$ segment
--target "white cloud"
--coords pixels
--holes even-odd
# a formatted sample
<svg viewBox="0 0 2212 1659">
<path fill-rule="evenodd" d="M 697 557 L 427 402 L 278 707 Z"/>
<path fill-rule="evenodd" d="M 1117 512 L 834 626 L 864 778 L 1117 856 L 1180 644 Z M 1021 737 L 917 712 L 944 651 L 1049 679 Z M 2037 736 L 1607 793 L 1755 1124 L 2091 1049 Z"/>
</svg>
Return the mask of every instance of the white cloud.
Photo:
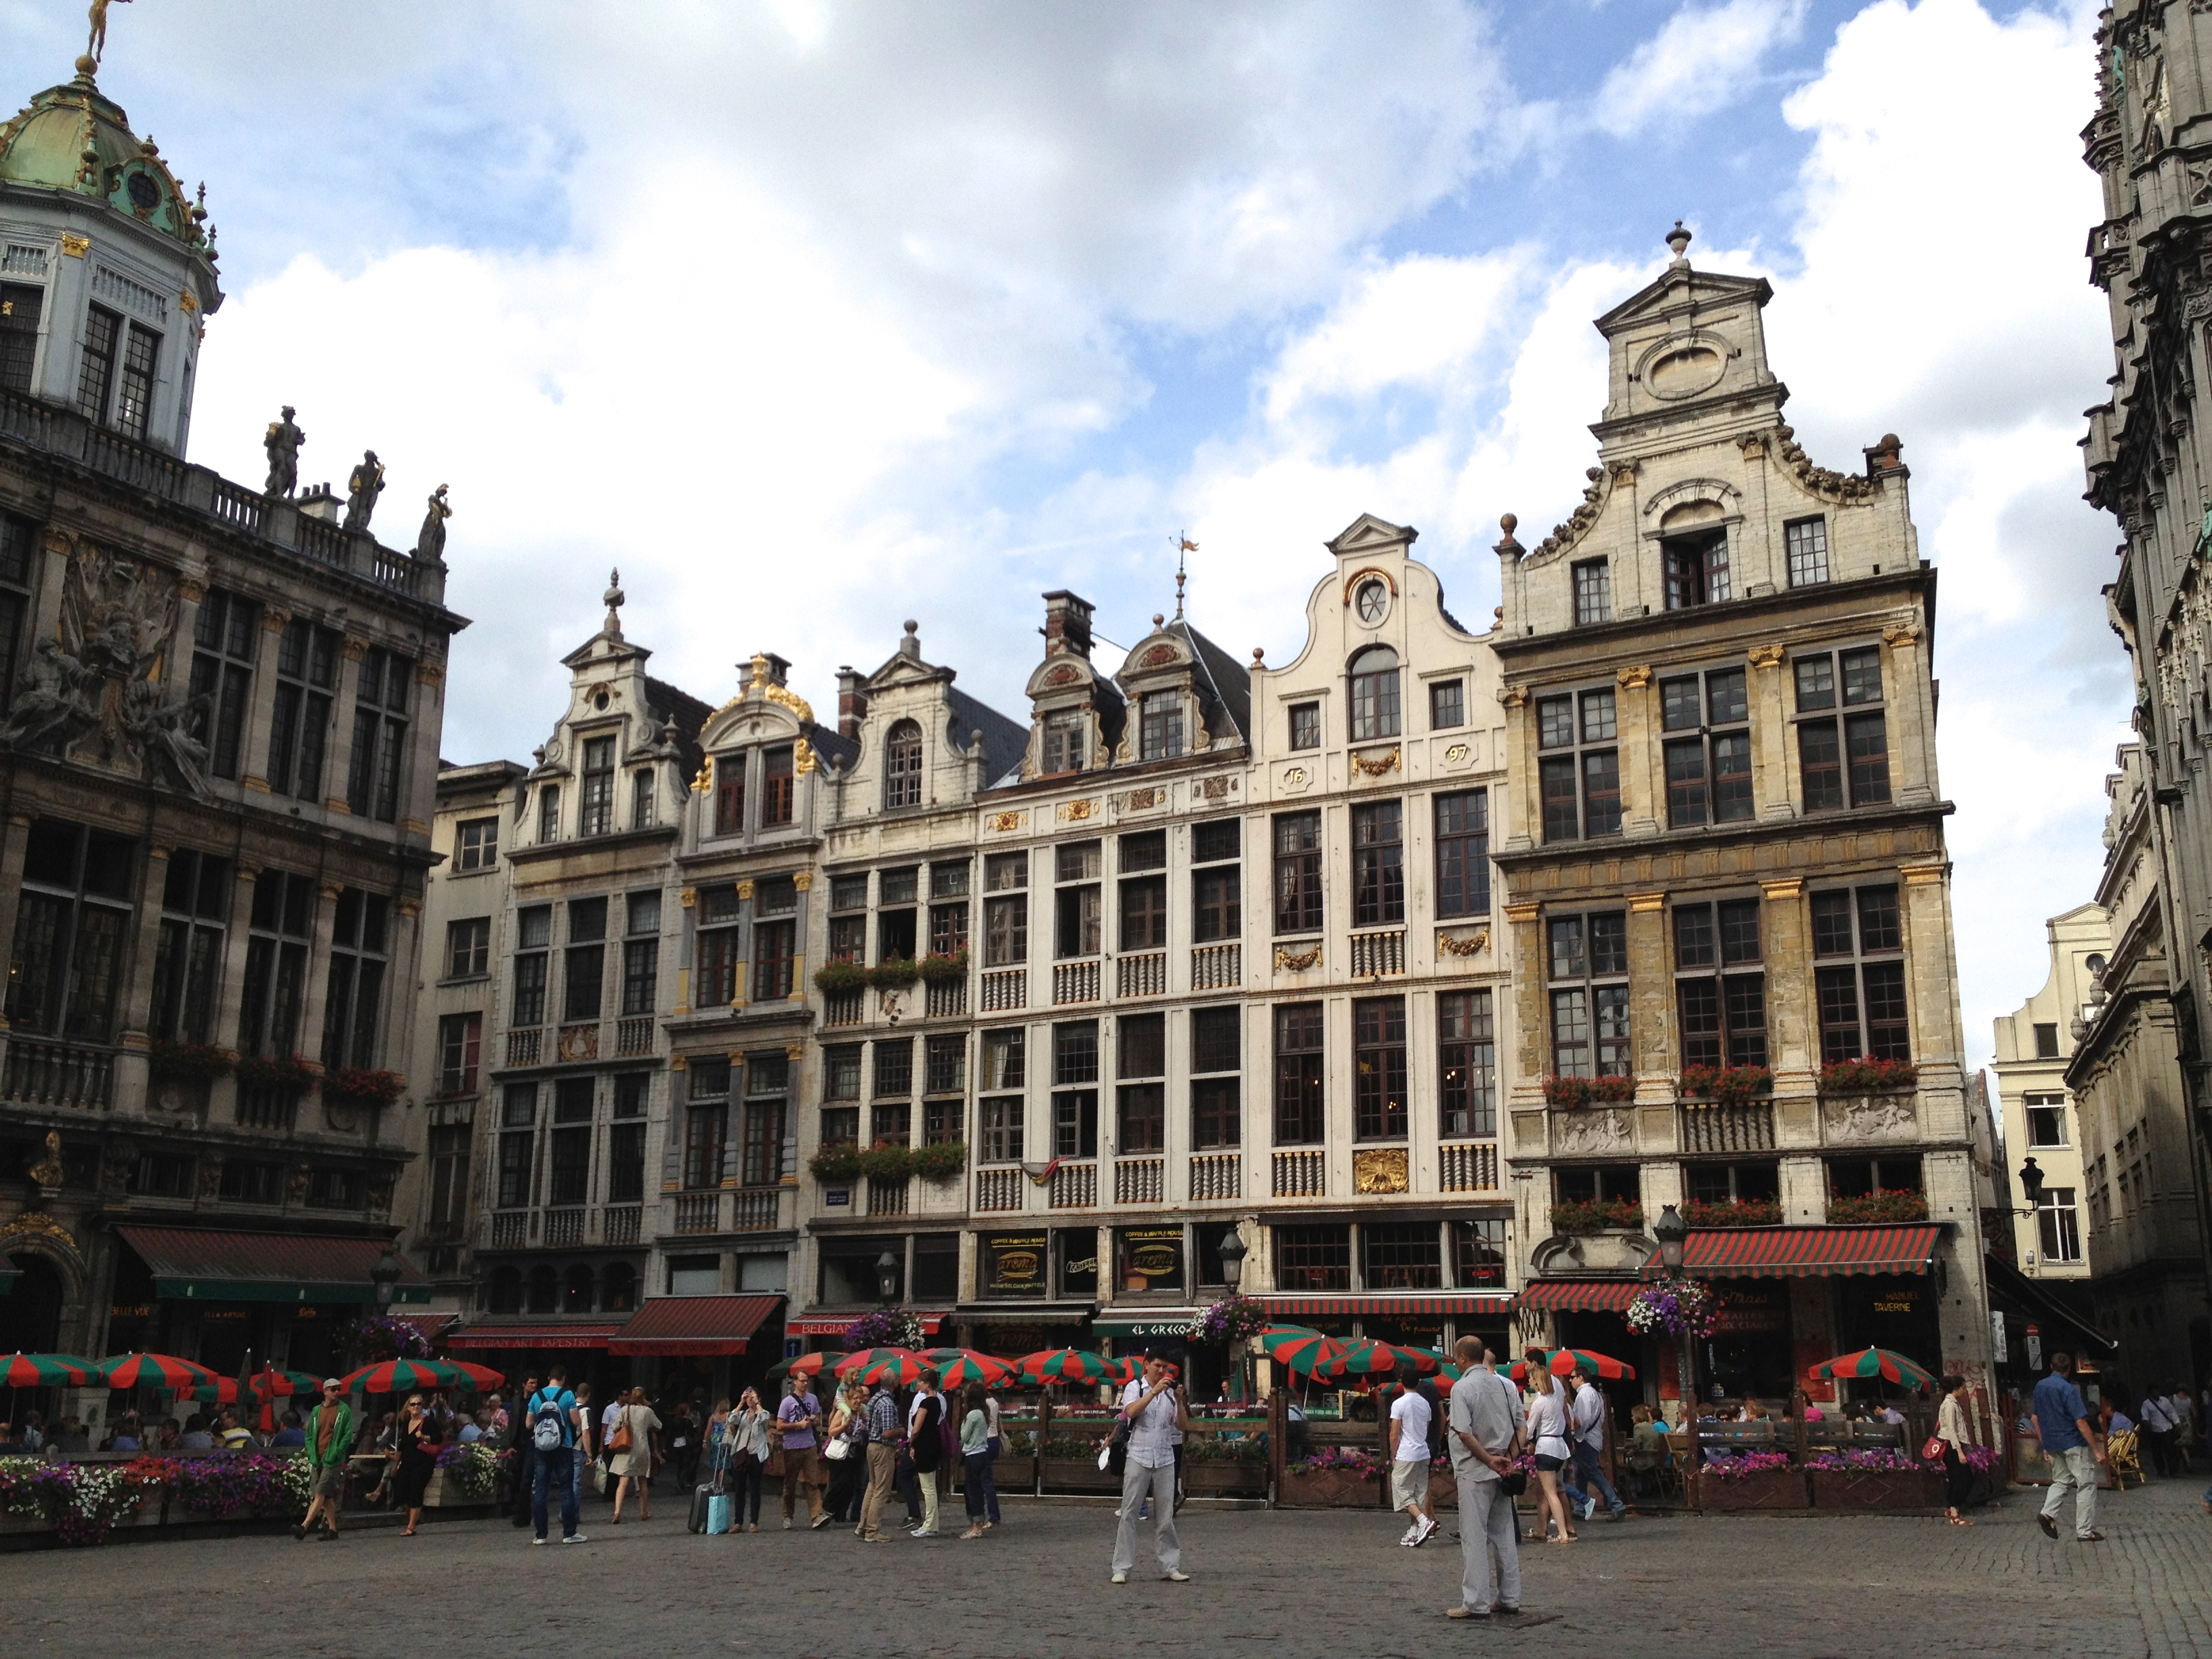
<svg viewBox="0 0 2212 1659">
<path fill-rule="evenodd" d="M 1767 53 L 1799 38 L 1808 0 L 1727 0 L 1717 6 L 1686 5 L 1607 76 L 1589 107 L 1589 125 L 1616 137 L 1626 137 L 1665 123 L 1680 125 L 1741 98 L 1753 84 Z"/>
</svg>

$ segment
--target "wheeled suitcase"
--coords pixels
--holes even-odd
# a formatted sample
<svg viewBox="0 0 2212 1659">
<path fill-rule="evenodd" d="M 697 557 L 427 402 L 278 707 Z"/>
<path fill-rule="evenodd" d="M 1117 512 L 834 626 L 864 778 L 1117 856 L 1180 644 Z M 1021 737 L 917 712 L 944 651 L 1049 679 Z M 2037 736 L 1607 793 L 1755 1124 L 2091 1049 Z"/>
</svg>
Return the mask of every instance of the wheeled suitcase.
<svg viewBox="0 0 2212 1659">
<path fill-rule="evenodd" d="M 727 1534 L 732 1528 L 733 1499 L 730 1494 L 716 1492 L 709 1498 L 707 1532 L 711 1534 Z"/>
<path fill-rule="evenodd" d="M 715 1491 L 712 1485 L 702 1485 L 695 1488 L 690 1504 L 687 1528 L 693 1533 L 705 1533 L 708 1528 L 709 1504 Z"/>
</svg>

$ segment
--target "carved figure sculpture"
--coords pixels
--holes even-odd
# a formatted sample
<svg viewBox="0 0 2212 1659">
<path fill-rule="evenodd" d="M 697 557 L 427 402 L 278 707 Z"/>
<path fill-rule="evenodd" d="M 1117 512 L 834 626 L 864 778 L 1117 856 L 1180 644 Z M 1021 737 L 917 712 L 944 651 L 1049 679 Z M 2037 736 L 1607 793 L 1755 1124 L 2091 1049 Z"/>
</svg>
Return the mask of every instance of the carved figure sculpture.
<svg viewBox="0 0 2212 1659">
<path fill-rule="evenodd" d="M 378 497 L 384 488 L 384 466 L 380 463 L 374 449 L 365 451 L 363 459 L 349 474 L 348 484 L 348 503 L 342 526 L 347 531 L 367 532 Z"/>
<path fill-rule="evenodd" d="M 441 564 L 446 536 L 445 520 L 453 514 L 447 500 L 448 486 L 441 483 L 428 498 L 427 511 L 414 553 L 416 558 L 433 564 Z"/>
<path fill-rule="evenodd" d="M 290 497 L 295 492 L 297 482 L 297 458 L 305 439 L 305 432 L 294 422 L 295 408 L 288 404 L 282 409 L 280 422 L 270 423 L 264 436 L 264 447 L 269 461 L 269 472 L 264 491 L 268 495 Z"/>
</svg>

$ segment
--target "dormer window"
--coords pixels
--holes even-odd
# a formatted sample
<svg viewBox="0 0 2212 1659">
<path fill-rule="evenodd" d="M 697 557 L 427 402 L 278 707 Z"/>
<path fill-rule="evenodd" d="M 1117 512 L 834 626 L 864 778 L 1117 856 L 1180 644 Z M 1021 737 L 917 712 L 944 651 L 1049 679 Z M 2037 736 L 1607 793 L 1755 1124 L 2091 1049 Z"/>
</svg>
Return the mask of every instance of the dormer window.
<svg viewBox="0 0 2212 1659">
<path fill-rule="evenodd" d="M 78 401 L 86 416 L 142 440 L 147 431 L 161 335 L 135 323 L 126 325 L 118 314 L 97 305 L 88 308 L 81 368 Z"/>
<path fill-rule="evenodd" d="M 715 757 L 714 774 L 715 786 L 714 833 L 718 836 L 742 835 L 744 826 L 747 758 L 744 752 Z"/>
<path fill-rule="evenodd" d="M 792 747 L 787 746 L 763 750 L 763 782 L 760 824 L 763 828 L 792 824 L 794 815 L 794 754 Z"/>
<path fill-rule="evenodd" d="M 1666 608 L 1670 611 L 1726 601 L 1730 596 L 1729 560 L 1726 531 L 1721 530 L 1661 542 L 1664 566 Z"/>
<path fill-rule="evenodd" d="M 586 738 L 582 746 L 582 777 L 580 803 L 580 836 L 591 836 L 608 834 L 613 828 L 615 777 L 614 737 L 611 735 Z"/>
<path fill-rule="evenodd" d="M 27 394 L 33 390 L 39 331 L 45 295 L 44 288 L 27 284 L 0 283 L 0 388 Z"/>
<path fill-rule="evenodd" d="M 884 803 L 886 809 L 918 806 L 921 802 L 922 763 L 922 738 L 920 726 L 912 720 L 902 720 L 891 727 L 886 744 Z"/>
<path fill-rule="evenodd" d="M 1183 698 L 1178 690 L 1146 693 L 1141 701 L 1140 760 L 1151 761 L 1180 757 L 1184 751 Z"/>
<path fill-rule="evenodd" d="M 1376 646 L 1355 654 L 1351 664 L 1351 738 L 1354 743 L 1397 736 L 1401 730 L 1400 677 L 1397 655 L 1389 647 Z"/>
<path fill-rule="evenodd" d="M 538 799 L 538 842 L 541 844 L 549 844 L 558 839 L 559 815 L 559 788 L 557 785 L 549 783 L 540 787 Z"/>
<path fill-rule="evenodd" d="M 641 769 L 633 774 L 633 792 L 631 824 L 632 830 L 644 830 L 652 827 L 654 822 L 653 775 L 650 769 Z"/>
<path fill-rule="evenodd" d="M 1071 710 L 1048 714 L 1044 720 L 1042 773 L 1050 775 L 1082 770 L 1085 761 L 1085 716 L 1082 710 Z"/>
</svg>

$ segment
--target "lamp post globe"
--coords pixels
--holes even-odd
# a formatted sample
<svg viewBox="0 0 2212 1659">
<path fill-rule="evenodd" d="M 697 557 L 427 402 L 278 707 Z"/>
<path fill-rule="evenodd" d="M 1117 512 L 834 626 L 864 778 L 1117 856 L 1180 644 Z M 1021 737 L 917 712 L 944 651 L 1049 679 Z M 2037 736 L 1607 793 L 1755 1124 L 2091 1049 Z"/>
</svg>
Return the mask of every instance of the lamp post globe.
<svg viewBox="0 0 2212 1659">
<path fill-rule="evenodd" d="M 1653 1230 L 1662 1264 L 1670 1273 L 1679 1272 L 1682 1267 L 1686 1243 L 1689 1229 L 1674 1204 L 1665 1206 Z"/>
<path fill-rule="evenodd" d="M 1232 1228 L 1224 1236 L 1219 1247 L 1218 1253 L 1225 1285 L 1231 1294 L 1237 1294 L 1240 1286 L 1243 1267 L 1248 1254 L 1248 1248 L 1243 1242 L 1239 1229 Z"/>
<path fill-rule="evenodd" d="M 396 1286 L 404 1269 L 388 1243 L 368 1273 L 374 1285 L 374 1297 L 380 1314 L 388 1314 L 394 1300 Z"/>
<path fill-rule="evenodd" d="M 878 1257 L 876 1264 L 880 1301 L 884 1307 L 889 1308 L 897 1300 L 901 1264 L 891 1252 L 887 1249 Z"/>
</svg>

